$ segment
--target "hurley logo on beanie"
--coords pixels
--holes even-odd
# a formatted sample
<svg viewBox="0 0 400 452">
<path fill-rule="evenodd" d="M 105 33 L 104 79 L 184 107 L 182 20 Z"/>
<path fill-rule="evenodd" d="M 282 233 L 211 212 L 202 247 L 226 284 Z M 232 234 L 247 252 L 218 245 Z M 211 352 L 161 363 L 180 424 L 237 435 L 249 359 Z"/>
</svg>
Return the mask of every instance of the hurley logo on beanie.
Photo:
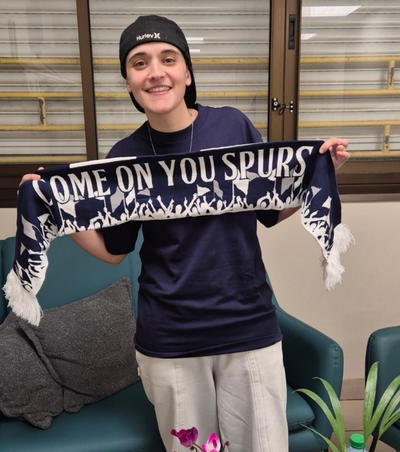
<svg viewBox="0 0 400 452">
<path fill-rule="evenodd" d="M 160 32 L 156 33 L 147 33 L 136 37 L 136 41 L 140 41 L 146 39 L 157 39 L 161 40 L 160 33 Z"/>
</svg>

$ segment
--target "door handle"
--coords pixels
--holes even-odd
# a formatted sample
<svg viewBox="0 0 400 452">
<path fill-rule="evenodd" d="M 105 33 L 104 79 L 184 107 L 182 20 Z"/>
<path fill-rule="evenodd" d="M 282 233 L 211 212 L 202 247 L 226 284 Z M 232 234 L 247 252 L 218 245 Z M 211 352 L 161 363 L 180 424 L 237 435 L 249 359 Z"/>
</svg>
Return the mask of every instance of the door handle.
<svg viewBox="0 0 400 452">
<path fill-rule="evenodd" d="M 292 14 L 290 14 L 289 17 L 289 30 L 288 49 L 290 50 L 294 50 L 295 48 L 296 25 L 296 15 Z"/>
<path fill-rule="evenodd" d="M 278 111 L 279 116 L 280 115 L 284 114 L 286 109 L 289 109 L 289 113 L 291 113 L 291 115 L 294 111 L 294 102 L 292 99 L 289 103 L 289 105 L 288 105 L 285 103 L 279 103 L 279 102 L 278 98 L 274 97 L 272 100 L 272 111 Z"/>
</svg>

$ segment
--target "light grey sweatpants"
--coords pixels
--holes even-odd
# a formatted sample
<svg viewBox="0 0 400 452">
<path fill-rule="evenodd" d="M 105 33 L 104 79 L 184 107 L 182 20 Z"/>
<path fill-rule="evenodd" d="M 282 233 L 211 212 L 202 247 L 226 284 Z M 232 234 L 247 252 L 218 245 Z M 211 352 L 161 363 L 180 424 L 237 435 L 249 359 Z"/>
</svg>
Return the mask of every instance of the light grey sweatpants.
<svg viewBox="0 0 400 452">
<path fill-rule="evenodd" d="M 288 452 L 288 430 L 286 416 L 286 385 L 282 354 L 281 341 L 269 347 L 252 351 L 203 357 L 164 359 L 149 357 L 137 352 L 137 358 L 143 383 L 147 396 L 155 407 L 159 429 L 167 452 L 183 452 L 188 450 L 179 444 L 179 440 L 170 434 L 172 429 L 178 430 L 196 427 L 199 432 L 199 438 L 197 442 L 200 446 L 206 442 L 210 434 L 214 432 L 219 435 L 222 443 L 229 440 L 230 446 L 224 451 L 235 452 Z"/>
</svg>

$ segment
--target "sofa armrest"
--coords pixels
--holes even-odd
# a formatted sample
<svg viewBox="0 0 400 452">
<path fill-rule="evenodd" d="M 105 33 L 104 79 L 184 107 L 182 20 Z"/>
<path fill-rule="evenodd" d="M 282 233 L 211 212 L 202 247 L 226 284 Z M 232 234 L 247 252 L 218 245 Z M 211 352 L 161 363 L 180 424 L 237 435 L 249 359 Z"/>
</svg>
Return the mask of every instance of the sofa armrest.
<svg viewBox="0 0 400 452">
<path fill-rule="evenodd" d="M 340 393 L 342 381 L 343 369 L 343 353 L 341 347 L 333 340 L 318 330 L 290 315 L 279 306 L 276 306 L 277 313 L 283 337 L 283 345 L 285 364 L 287 374 L 288 382 L 293 388 L 307 387 L 310 388 L 310 383 L 319 388 L 321 383 L 317 381 L 312 382 L 313 377 L 319 377 L 329 381 L 337 393 Z"/>
<path fill-rule="evenodd" d="M 398 359 L 400 346 L 400 326 L 395 326 L 377 330 L 370 335 L 367 345 L 366 356 L 366 378 L 370 368 L 375 362 L 379 362 L 378 369 L 378 376 L 376 400 L 379 400 L 385 390 L 392 380 L 400 374 L 400 359 Z"/>
<path fill-rule="evenodd" d="M 285 312 L 280 306 L 276 304 L 277 313 L 283 337 L 283 352 L 287 381 L 290 386 L 294 389 L 306 388 L 316 393 L 331 407 L 329 397 L 321 381 L 313 377 L 318 377 L 328 381 L 340 399 L 343 375 L 343 352 L 340 346 L 333 340 L 319 331 Z M 300 394 L 314 410 L 315 418 L 312 427 L 325 436 L 330 437 L 332 429 L 326 417 L 317 404 L 304 394 Z"/>
</svg>

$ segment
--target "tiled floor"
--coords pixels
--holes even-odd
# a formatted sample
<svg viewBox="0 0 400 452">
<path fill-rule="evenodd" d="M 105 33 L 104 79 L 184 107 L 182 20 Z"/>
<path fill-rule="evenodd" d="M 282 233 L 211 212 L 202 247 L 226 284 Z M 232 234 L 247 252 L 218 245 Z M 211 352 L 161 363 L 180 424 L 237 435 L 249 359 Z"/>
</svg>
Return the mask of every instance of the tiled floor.
<svg viewBox="0 0 400 452">
<path fill-rule="evenodd" d="M 363 433 L 363 404 L 364 380 L 353 380 L 343 382 L 343 388 L 341 398 L 341 402 L 346 428 L 346 444 L 349 444 L 349 438 L 352 433 Z M 376 452 L 392 452 L 395 450 L 380 441 L 376 447 Z M 335 436 L 333 436 L 332 440 L 334 444 L 338 446 Z M 370 440 L 367 444 L 367 448 L 369 451 Z"/>
</svg>

